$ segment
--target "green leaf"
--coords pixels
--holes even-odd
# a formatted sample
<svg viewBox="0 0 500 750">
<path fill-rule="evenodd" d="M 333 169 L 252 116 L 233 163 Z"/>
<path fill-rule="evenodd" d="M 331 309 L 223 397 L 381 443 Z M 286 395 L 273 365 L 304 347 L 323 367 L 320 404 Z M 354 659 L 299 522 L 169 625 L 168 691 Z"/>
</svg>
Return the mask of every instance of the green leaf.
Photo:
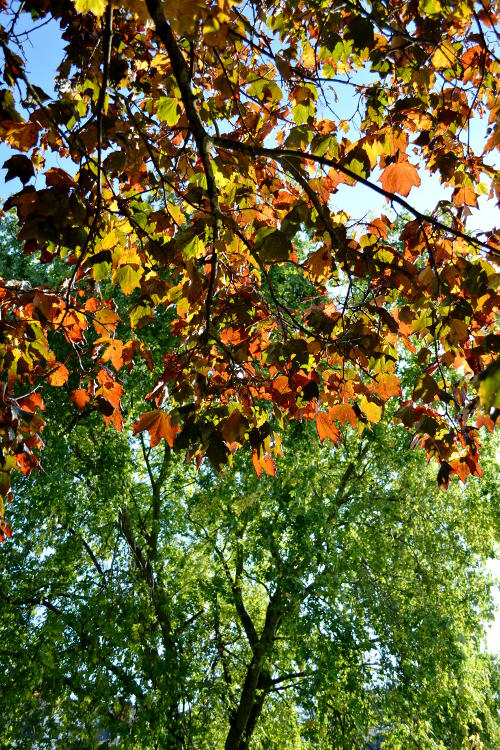
<svg viewBox="0 0 500 750">
<path fill-rule="evenodd" d="M 177 99 L 168 97 L 163 97 L 159 99 L 157 111 L 157 115 L 160 122 L 166 122 L 170 126 L 176 125 L 179 119 L 178 103 Z"/>
<path fill-rule="evenodd" d="M 481 382 L 479 388 L 479 393 L 481 404 L 487 409 L 500 407 L 500 360 L 491 367 L 490 371 Z"/>
</svg>

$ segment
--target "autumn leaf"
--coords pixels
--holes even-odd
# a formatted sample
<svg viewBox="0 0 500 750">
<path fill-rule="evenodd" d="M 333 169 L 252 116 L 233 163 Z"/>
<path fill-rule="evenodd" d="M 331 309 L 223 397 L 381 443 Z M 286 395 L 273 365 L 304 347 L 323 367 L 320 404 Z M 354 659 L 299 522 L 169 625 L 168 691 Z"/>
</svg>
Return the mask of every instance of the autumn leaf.
<svg viewBox="0 0 500 750">
<path fill-rule="evenodd" d="M 149 432 L 151 445 L 153 448 L 159 443 L 162 438 L 166 439 L 170 447 L 173 447 L 175 436 L 180 430 L 178 426 L 172 424 L 170 415 L 167 414 L 162 410 L 157 409 L 145 414 L 133 425 L 133 434 L 135 435 L 146 430 Z"/>
<path fill-rule="evenodd" d="M 119 283 L 122 290 L 125 295 L 130 295 L 134 290 L 140 286 L 140 280 L 144 272 L 142 268 L 136 269 L 133 268 L 129 265 L 124 265 L 119 267 L 113 276 L 113 281 Z"/>
<path fill-rule="evenodd" d="M 87 390 L 80 388 L 72 391 L 70 398 L 70 401 L 73 402 L 80 411 L 88 404 L 90 400 L 90 396 Z"/>
<path fill-rule="evenodd" d="M 69 376 L 69 372 L 67 367 L 63 364 L 59 364 L 56 369 L 51 372 L 48 377 L 48 382 L 53 386 L 60 386 L 66 383 Z"/>
<path fill-rule="evenodd" d="M 353 408 L 347 404 L 337 404 L 332 407 L 328 410 L 328 414 L 331 419 L 337 420 L 343 425 L 349 422 L 353 428 L 357 425 L 357 418 Z"/>
<path fill-rule="evenodd" d="M 111 339 L 105 349 L 101 358 L 103 362 L 111 361 L 116 371 L 120 370 L 124 363 L 123 355 L 124 347 L 123 341 L 119 339 Z"/>
<path fill-rule="evenodd" d="M 379 180 L 382 184 L 383 189 L 391 193 L 396 193 L 404 196 L 408 196 L 413 186 L 420 186 L 421 182 L 418 172 L 415 166 L 407 161 L 401 161 L 388 165 L 383 171 Z"/>
<path fill-rule="evenodd" d="M 260 463 L 262 467 L 267 474 L 271 476 L 276 476 L 276 469 L 274 460 L 272 456 L 266 453 L 260 459 Z"/>
<path fill-rule="evenodd" d="M 338 444 L 340 436 L 340 432 L 336 425 L 333 423 L 333 419 L 329 413 L 319 412 L 316 416 L 316 425 L 319 439 L 322 443 L 327 437 L 336 445 Z"/>
<path fill-rule="evenodd" d="M 74 5 L 75 9 L 78 13 L 85 14 L 91 11 L 95 16 L 100 17 L 104 12 L 107 4 L 107 0 L 73 0 Z"/>
<path fill-rule="evenodd" d="M 255 448 L 252 452 L 252 461 L 257 477 L 260 478 L 262 473 L 262 467 L 259 458 L 258 452 Z"/>
<path fill-rule="evenodd" d="M 23 155 L 15 155 L 3 163 L 3 168 L 8 170 L 5 179 L 6 182 L 19 177 L 24 186 L 35 174 L 32 161 L 27 157 Z"/>
<path fill-rule="evenodd" d="M 457 64 L 458 60 L 457 53 L 451 43 L 447 41 L 443 41 L 437 48 L 431 57 L 431 61 L 434 67 L 438 70 L 445 69 Z"/>
<path fill-rule="evenodd" d="M 108 336 L 113 333 L 120 318 L 118 314 L 112 310 L 107 308 L 102 308 L 95 313 L 93 322 L 97 334 L 101 336 Z"/>
<path fill-rule="evenodd" d="M 382 409 L 379 405 L 371 401 L 369 401 L 364 396 L 359 405 L 361 410 L 368 420 L 373 423 L 377 423 L 381 420 Z"/>
<path fill-rule="evenodd" d="M 23 123 L 13 123 L 5 126 L 5 131 L 4 138 L 12 147 L 26 152 L 35 146 L 38 140 L 39 128 L 37 124 L 33 122 L 27 122 Z"/>
<path fill-rule="evenodd" d="M 56 167 L 52 167 L 46 171 L 45 175 L 46 183 L 49 186 L 66 190 L 76 187 L 76 184 L 72 177 L 63 169 Z"/>
<path fill-rule="evenodd" d="M 370 390 L 385 401 L 394 396 L 399 396 L 401 393 L 401 387 L 399 379 L 397 376 L 391 373 L 383 373 L 377 377 L 377 380 L 370 385 Z"/>
</svg>

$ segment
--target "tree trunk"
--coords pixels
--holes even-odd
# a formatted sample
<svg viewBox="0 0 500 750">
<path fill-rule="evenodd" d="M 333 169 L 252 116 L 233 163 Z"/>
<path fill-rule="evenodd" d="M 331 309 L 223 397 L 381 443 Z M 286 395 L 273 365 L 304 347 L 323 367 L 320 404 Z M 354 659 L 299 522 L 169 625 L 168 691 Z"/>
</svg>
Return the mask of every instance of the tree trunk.
<svg viewBox="0 0 500 750">
<path fill-rule="evenodd" d="M 247 748 L 257 720 L 261 712 L 266 694 L 266 684 L 271 680 L 265 666 L 266 660 L 270 657 L 274 645 L 276 633 L 282 614 L 282 595 L 279 587 L 272 597 L 267 608 L 265 624 L 260 638 L 254 649 L 252 658 L 248 667 L 239 703 L 230 723 L 230 728 L 226 739 L 225 750 L 243 750 Z"/>
</svg>

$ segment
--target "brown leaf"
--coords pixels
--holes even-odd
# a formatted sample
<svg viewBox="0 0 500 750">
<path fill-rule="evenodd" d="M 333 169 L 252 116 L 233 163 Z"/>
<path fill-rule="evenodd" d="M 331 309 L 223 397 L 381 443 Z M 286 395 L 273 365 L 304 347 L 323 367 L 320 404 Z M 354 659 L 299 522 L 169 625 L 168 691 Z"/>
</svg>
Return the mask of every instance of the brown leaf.
<svg viewBox="0 0 500 750">
<path fill-rule="evenodd" d="M 64 189 L 65 190 L 76 187 L 76 184 L 72 177 L 64 170 L 58 167 L 54 167 L 47 170 L 45 177 L 47 186 Z"/>
</svg>

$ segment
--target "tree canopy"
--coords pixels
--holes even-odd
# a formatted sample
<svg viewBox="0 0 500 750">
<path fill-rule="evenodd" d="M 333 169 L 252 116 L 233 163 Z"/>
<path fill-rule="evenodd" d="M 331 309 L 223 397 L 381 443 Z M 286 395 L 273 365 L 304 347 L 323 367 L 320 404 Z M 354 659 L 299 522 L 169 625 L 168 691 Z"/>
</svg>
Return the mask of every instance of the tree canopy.
<svg viewBox="0 0 500 750">
<path fill-rule="evenodd" d="M 17 212 L 22 251 L 57 269 L 58 285 L 9 279 L 1 285 L 2 449 L 1 491 L 8 498 L 11 469 L 31 472 L 42 444 L 44 384 L 67 388 L 75 412 L 95 408 L 120 431 L 126 371 L 147 366 L 154 375 L 133 432 L 149 432 L 152 446 L 162 440 L 200 462 L 206 455 L 216 469 L 226 464 L 240 445 L 251 443 L 255 472 L 274 474 L 281 425 L 288 420 L 315 420 L 320 438 L 339 441 L 339 425 L 376 425 L 389 398 L 401 400 L 395 416 L 440 463 L 439 481 L 446 486 L 450 475 L 480 475 L 478 427 L 494 428 L 499 397 L 498 337 L 493 326 L 498 303 L 498 233 L 467 231 L 467 218 L 482 193 L 498 199 L 499 179 L 490 157 L 499 145 L 498 17 L 490 0 L 334 1 L 132 0 L 118 4 L 99 0 L 1 2 L 0 31 L 4 86 L 0 93 L 0 137 L 16 152 L 6 161 L 7 181 L 17 177 L 24 186 L 5 203 Z M 53 19 L 65 44 L 52 96 L 34 83 L 24 61 L 31 29 Z M 333 210 L 331 196 L 354 194 L 361 184 L 410 214 L 395 241 L 393 221 L 386 213 L 351 222 L 346 210 Z M 410 197 L 425 173 L 436 176 L 452 195 L 424 213 L 412 206 Z M 410 391 L 402 392 L 400 360 L 413 352 L 420 372 Z M 487 140 L 478 148 L 470 134 L 480 116 L 489 121 Z M 355 115 L 347 114 L 343 99 L 355 102 Z"/>
<path fill-rule="evenodd" d="M 484 623 L 491 615 L 490 582 L 483 565 L 500 534 L 498 507 L 499 477 L 492 460 L 485 462 L 485 476 L 462 487 L 455 480 L 446 494 L 437 488 L 433 469 L 422 452 L 408 449 L 411 436 L 388 420 L 361 434 L 349 427 L 340 446 L 317 442 L 311 422 L 294 423 L 286 430 L 284 455 L 277 460 L 276 477 L 256 477 L 249 449 L 235 455 L 233 471 L 215 475 L 208 464 L 186 466 L 165 442 L 151 449 L 144 434 L 130 440 L 126 434 L 105 429 L 99 416 L 90 411 L 75 423 L 72 408 L 59 390 L 48 396 L 44 471 L 16 478 L 12 516 L 16 534 L 0 548 L 0 748 L 107 747 L 172 749 L 367 750 L 369 738 L 392 750 L 497 750 L 500 740 L 498 709 L 500 665 L 481 648 Z M 130 383 L 124 401 L 135 416 L 129 396 L 142 385 Z"/>
</svg>

